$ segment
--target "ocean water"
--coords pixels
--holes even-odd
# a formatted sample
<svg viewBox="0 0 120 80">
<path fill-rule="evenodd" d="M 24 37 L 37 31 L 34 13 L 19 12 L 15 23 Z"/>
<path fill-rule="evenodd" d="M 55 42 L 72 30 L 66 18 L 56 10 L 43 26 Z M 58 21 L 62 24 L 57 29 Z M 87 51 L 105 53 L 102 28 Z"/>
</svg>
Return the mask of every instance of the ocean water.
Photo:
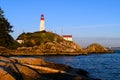
<svg viewBox="0 0 120 80">
<path fill-rule="evenodd" d="M 88 55 L 72 56 L 52 56 L 44 57 L 45 60 L 50 61 L 61 64 L 66 64 L 75 68 L 80 68 L 85 70 L 89 72 L 89 76 L 93 77 L 94 78 L 101 78 L 103 80 L 120 80 L 120 51 L 117 51 L 113 54 L 92 54 Z"/>
</svg>

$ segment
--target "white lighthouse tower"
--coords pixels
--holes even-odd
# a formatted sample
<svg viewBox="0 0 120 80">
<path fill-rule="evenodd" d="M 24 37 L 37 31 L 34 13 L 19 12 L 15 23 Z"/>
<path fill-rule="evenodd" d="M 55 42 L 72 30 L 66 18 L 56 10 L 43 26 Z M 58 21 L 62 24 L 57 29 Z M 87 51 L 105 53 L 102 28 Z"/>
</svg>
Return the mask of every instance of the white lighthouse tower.
<svg viewBox="0 0 120 80">
<path fill-rule="evenodd" d="M 40 31 L 46 30 L 45 29 L 44 20 L 44 16 L 45 15 L 41 14 L 40 23 Z"/>
</svg>

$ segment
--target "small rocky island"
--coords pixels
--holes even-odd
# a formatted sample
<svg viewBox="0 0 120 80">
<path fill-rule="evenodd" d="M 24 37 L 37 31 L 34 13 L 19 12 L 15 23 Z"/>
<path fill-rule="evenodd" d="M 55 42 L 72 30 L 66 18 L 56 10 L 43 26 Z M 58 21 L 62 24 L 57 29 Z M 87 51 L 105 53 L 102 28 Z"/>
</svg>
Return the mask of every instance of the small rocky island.
<svg viewBox="0 0 120 80">
<path fill-rule="evenodd" d="M 85 49 L 83 49 L 77 44 L 72 41 L 64 40 L 63 37 L 62 37 L 57 34 L 50 32 L 42 31 L 38 31 L 40 32 L 28 33 L 22 33 L 22 34 L 18 36 L 17 40 L 21 42 L 21 43 L 17 49 L 13 50 L 4 48 L 5 47 L 0 47 L 0 55 L 19 55 L 17 56 L 22 55 L 79 55 L 83 54 L 96 53 L 103 53 L 114 52 L 111 50 L 109 50 L 97 43 L 92 44 L 90 45 Z"/>
<path fill-rule="evenodd" d="M 71 53 L 75 53 L 80 52 L 80 53 L 82 52 L 82 48 L 78 45 L 75 43 L 71 41 L 64 40 L 63 37 L 62 37 L 57 34 L 51 32 L 41 31 L 40 32 L 28 33 L 24 34 L 26 33 L 21 34 L 17 39 L 18 40 L 23 40 L 23 44 L 21 44 L 25 47 L 21 47 L 17 48 L 18 53 L 20 51 L 24 51 L 20 53 L 32 53 L 30 54 L 34 53 L 38 54 L 41 53 L 48 54 L 46 53 L 53 54 L 57 54 L 68 53 L 66 54 Z"/>
</svg>

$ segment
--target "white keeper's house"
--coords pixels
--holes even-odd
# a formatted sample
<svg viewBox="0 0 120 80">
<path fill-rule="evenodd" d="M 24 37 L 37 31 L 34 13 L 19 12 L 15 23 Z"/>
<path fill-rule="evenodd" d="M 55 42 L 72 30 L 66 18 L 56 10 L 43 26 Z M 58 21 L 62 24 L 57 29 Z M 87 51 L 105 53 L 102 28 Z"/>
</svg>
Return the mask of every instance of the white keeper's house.
<svg viewBox="0 0 120 80">
<path fill-rule="evenodd" d="M 62 35 L 63 39 L 70 41 L 72 41 L 72 35 Z"/>
</svg>

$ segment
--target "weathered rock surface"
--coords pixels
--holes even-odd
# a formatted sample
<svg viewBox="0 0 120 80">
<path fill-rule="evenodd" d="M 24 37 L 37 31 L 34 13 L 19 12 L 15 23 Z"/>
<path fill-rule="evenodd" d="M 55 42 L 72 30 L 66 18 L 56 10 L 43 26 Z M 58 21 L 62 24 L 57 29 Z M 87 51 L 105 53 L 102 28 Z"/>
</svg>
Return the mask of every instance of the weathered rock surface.
<svg viewBox="0 0 120 80">
<path fill-rule="evenodd" d="M 46 44 L 38 46 L 30 47 L 21 47 L 16 50 L 10 50 L 5 48 L 1 46 L 0 47 L 0 55 L 5 56 L 9 56 L 13 55 L 18 56 L 22 55 L 20 56 L 29 55 L 27 56 L 31 55 L 35 56 L 33 55 L 69 55 L 71 56 L 84 54 L 95 53 L 112 53 L 115 51 L 111 50 L 110 50 L 104 47 L 97 43 L 92 44 L 87 47 L 87 48 L 83 50 L 83 49 L 76 45 L 73 44 L 76 44 L 72 42 L 68 43 L 65 42 L 64 44 L 68 45 L 68 44 L 72 46 L 68 46 L 60 45 L 63 43 L 57 44 L 55 42 L 55 44 L 51 42 L 47 42 Z"/>
<path fill-rule="evenodd" d="M 62 41 L 64 42 L 57 43 L 53 42 L 49 42 L 42 44 L 38 46 L 28 47 L 20 47 L 15 51 L 10 54 L 14 53 L 18 54 L 16 53 L 20 54 L 19 53 L 27 55 L 28 54 L 33 54 L 33 53 L 37 55 L 41 55 L 46 54 L 51 55 L 49 54 L 58 55 L 63 55 L 61 54 L 65 55 L 63 54 L 71 55 L 75 55 L 79 53 L 79 54 L 82 53 L 82 48 L 81 48 L 76 44 L 74 42 L 68 41 L 70 42 L 66 41 Z M 70 54 L 71 53 L 73 54 Z"/>
<path fill-rule="evenodd" d="M 98 79 L 94 79 L 87 76 L 88 73 L 85 71 L 81 69 L 78 69 L 72 68 L 69 66 L 61 64 L 57 64 L 49 62 L 44 61 L 43 59 L 37 58 L 18 58 L 14 57 L 8 58 L 0 56 L 0 80 L 96 80 Z"/>
</svg>

